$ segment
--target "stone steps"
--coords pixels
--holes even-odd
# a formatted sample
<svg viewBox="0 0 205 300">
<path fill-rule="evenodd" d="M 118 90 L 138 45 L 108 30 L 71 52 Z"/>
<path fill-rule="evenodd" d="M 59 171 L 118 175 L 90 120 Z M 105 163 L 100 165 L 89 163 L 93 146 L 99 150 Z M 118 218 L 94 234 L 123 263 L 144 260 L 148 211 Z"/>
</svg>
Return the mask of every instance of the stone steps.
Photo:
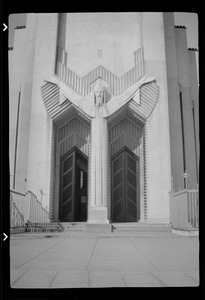
<svg viewBox="0 0 205 300">
<path fill-rule="evenodd" d="M 10 230 L 10 234 L 15 234 L 24 233 L 25 231 L 25 227 L 23 226 L 24 227 L 11 228 Z"/>
<path fill-rule="evenodd" d="M 61 224 L 64 228 L 64 232 L 70 231 L 74 232 L 72 231 L 84 231 L 84 227 L 86 223 L 87 225 L 87 222 L 62 222 Z"/>
<path fill-rule="evenodd" d="M 61 225 L 64 229 L 62 233 L 61 231 L 58 236 L 68 236 L 72 235 L 81 236 L 89 234 L 93 234 L 111 237 L 111 236 L 120 237 L 128 236 L 147 237 L 171 237 L 177 234 L 172 233 L 172 228 L 170 224 L 162 224 L 140 223 L 142 222 L 134 223 L 136 222 L 130 223 L 122 223 L 100 224 L 90 224 L 86 222 L 62 222 Z M 42 234 L 57 234 L 57 232 L 49 231 L 45 233 L 39 232 Z M 23 231 L 15 230 L 10 233 L 24 233 L 25 227 Z M 35 231 L 30 234 L 35 234 Z"/>
<path fill-rule="evenodd" d="M 128 231 L 147 232 L 171 232 L 172 230 L 171 225 L 169 224 L 160 224 L 142 223 L 113 223 L 113 230 L 118 232 L 121 231 Z"/>
<path fill-rule="evenodd" d="M 112 223 L 112 232 L 125 232 L 129 231 L 136 232 L 171 232 L 172 230 L 171 225 L 169 224 L 157 224 L 145 223 L 141 223 L 137 222 L 139 223 Z M 80 232 L 87 231 L 87 227 L 89 227 L 87 222 L 62 222 L 61 224 L 64 228 L 64 232 L 76 232 L 76 231 Z M 92 229 L 93 231 L 95 226 L 93 223 L 92 225 Z M 100 225 L 96 223 L 96 227 L 100 227 Z"/>
</svg>

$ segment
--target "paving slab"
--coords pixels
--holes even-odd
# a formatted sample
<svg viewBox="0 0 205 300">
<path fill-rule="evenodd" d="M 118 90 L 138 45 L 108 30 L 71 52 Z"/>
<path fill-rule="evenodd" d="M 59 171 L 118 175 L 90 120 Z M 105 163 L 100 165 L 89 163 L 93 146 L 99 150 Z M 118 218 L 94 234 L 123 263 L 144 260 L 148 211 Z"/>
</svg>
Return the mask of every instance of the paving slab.
<svg viewBox="0 0 205 300">
<path fill-rule="evenodd" d="M 184 274 L 185 274 L 195 281 L 198 285 L 199 283 L 199 272 L 193 271 L 187 271 L 189 272 L 185 271 Z"/>
<path fill-rule="evenodd" d="M 10 258 L 11 268 L 15 269 L 23 264 L 27 261 L 31 260 L 48 250 L 54 247 L 63 241 L 64 240 L 54 239 L 41 239 L 43 240 L 35 239 L 31 239 L 33 240 L 22 241 L 22 243 L 19 243 L 15 245 L 10 244 Z"/>
<path fill-rule="evenodd" d="M 135 238 L 131 238 L 131 240 L 136 247 L 143 255 L 156 269 L 161 270 L 168 270 L 172 271 L 177 270 L 199 270 L 199 245 L 197 240 L 189 239 L 181 241 L 177 239 L 167 240 L 164 239 L 159 241 L 155 240 L 143 240 Z"/>
<path fill-rule="evenodd" d="M 143 272 L 141 271 L 135 272 L 137 271 L 130 272 L 130 271 L 128 272 L 121 272 L 121 274 L 125 283 L 127 287 L 159 287 L 164 286 L 161 282 L 161 281 L 156 278 L 153 274 L 148 271 Z"/>
<path fill-rule="evenodd" d="M 59 272 L 52 283 L 51 288 L 84 288 L 88 287 L 88 272 L 74 272 L 66 271 L 62 271 L 60 272 Z"/>
<path fill-rule="evenodd" d="M 57 273 L 58 272 L 52 271 L 33 270 L 30 270 L 25 273 L 24 273 L 22 277 L 12 285 L 12 288 L 49 288 L 51 284 Z"/>
<path fill-rule="evenodd" d="M 92 287 L 96 288 L 97 287 L 126 287 L 126 285 L 120 273 L 121 272 L 117 272 L 109 271 L 111 272 L 105 271 L 90 271 L 89 274 L 89 286 Z"/>
<path fill-rule="evenodd" d="M 144 258 L 143 254 L 136 250 L 136 249 L 130 241 L 129 238 L 121 238 L 119 239 L 98 239 L 94 250 L 92 256 L 91 260 L 88 267 L 89 270 L 109 271 L 130 270 L 134 270 L 138 269 L 143 270 L 149 270 L 154 268 L 150 262 Z"/>
<path fill-rule="evenodd" d="M 11 269 L 10 276 L 11 276 L 10 281 L 11 284 L 14 284 L 15 282 L 16 281 L 22 277 L 24 273 L 28 271 L 29 270 L 21 269 Z"/>
<path fill-rule="evenodd" d="M 173 287 L 186 286 L 198 286 L 198 282 L 197 284 L 196 281 L 192 279 L 184 273 L 179 271 L 152 271 L 152 274 L 161 281 L 167 286 Z"/>
<path fill-rule="evenodd" d="M 156 268 L 154 266 L 144 259 L 143 260 L 137 259 L 129 259 L 131 258 L 123 259 L 111 259 L 107 258 L 101 259 L 93 258 L 89 265 L 88 270 L 95 270 L 106 271 L 110 271 L 115 270 L 113 271 L 130 270 L 155 270 Z"/>
<path fill-rule="evenodd" d="M 155 231 L 151 232 L 134 230 L 132 231 L 127 230 L 125 231 L 117 231 L 119 230 L 108 233 L 110 232 L 100 232 L 96 233 L 96 232 L 74 231 L 68 231 L 56 233 L 54 232 L 37 232 L 29 233 L 31 232 L 20 233 L 22 234 L 11 235 L 13 240 L 16 239 L 22 238 L 23 239 L 34 239 L 38 238 L 38 239 L 51 237 L 54 238 L 72 238 L 81 237 L 82 239 L 87 238 L 93 238 L 100 237 L 111 238 L 132 237 L 138 237 L 148 239 L 152 238 L 169 239 L 175 238 L 176 239 L 189 238 L 186 236 L 182 236 L 178 234 L 175 234 L 171 232 Z M 194 238 L 196 236 L 190 236 L 190 238 Z"/>
<path fill-rule="evenodd" d="M 197 286 L 199 283 L 199 242 L 197 237 L 168 238 L 164 238 L 157 237 L 147 238 L 131 236 L 127 233 L 125 237 L 103 236 L 98 234 L 86 235 L 77 235 L 66 237 L 61 235 L 48 238 L 40 235 L 35 238 L 18 236 L 11 237 L 10 244 L 11 272 L 11 284 L 12 288 L 53 288 L 108 287 L 148 287 L 177 286 Z"/>
<path fill-rule="evenodd" d="M 89 260 L 87 257 L 86 261 L 84 257 L 77 257 L 76 255 L 75 259 L 66 259 L 61 258 L 53 260 L 51 259 L 35 259 L 26 263 L 22 266 L 24 269 L 28 269 L 28 270 L 32 269 L 39 270 L 44 270 L 55 271 L 53 270 L 59 271 L 63 270 L 64 271 L 81 271 L 85 270 L 88 264 Z"/>
</svg>

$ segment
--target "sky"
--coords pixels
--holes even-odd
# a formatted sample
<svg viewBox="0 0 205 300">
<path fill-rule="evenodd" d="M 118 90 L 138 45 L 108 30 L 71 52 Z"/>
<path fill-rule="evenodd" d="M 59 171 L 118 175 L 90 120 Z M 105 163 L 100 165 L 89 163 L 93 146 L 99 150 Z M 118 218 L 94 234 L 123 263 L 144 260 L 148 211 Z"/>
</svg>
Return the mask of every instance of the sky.
<svg viewBox="0 0 205 300">
<path fill-rule="evenodd" d="M 198 15 L 194 13 L 183 13 L 179 12 L 181 13 L 174 13 L 175 25 L 183 25 L 187 27 L 187 37 L 188 49 L 189 47 L 194 48 L 199 48 L 198 43 Z"/>
<path fill-rule="evenodd" d="M 188 49 L 189 47 L 193 48 L 197 48 L 198 50 L 198 15 L 194 13 L 192 13 L 174 12 L 175 25 L 183 25 L 187 27 L 187 35 Z M 26 25 L 26 14 L 11 14 L 9 18 L 9 26 L 8 24 L 9 30 L 9 47 L 13 47 L 14 29 L 17 26 L 21 26 Z"/>
</svg>

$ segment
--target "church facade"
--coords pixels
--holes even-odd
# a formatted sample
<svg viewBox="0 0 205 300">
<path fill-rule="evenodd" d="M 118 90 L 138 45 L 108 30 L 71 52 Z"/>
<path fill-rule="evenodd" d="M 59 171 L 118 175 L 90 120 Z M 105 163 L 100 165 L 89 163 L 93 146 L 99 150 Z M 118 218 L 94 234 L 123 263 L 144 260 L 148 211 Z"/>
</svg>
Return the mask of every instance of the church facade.
<svg viewBox="0 0 205 300">
<path fill-rule="evenodd" d="M 10 91 L 10 155 L 11 187 L 24 193 L 31 191 L 37 195 L 39 190 L 44 191 L 44 200 L 49 209 L 50 221 L 83 222 L 104 224 L 114 222 L 135 222 L 170 223 L 170 191 L 184 188 L 184 172 L 190 174 L 188 181 L 190 187 L 196 187 L 198 180 L 199 146 L 198 105 L 198 89 L 195 50 L 187 50 L 186 28 L 174 25 L 173 13 L 143 13 L 92 13 L 28 14 L 26 27 L 15 32 L 14 50 L 10 51 L 9 69 Z"/>
</svg>

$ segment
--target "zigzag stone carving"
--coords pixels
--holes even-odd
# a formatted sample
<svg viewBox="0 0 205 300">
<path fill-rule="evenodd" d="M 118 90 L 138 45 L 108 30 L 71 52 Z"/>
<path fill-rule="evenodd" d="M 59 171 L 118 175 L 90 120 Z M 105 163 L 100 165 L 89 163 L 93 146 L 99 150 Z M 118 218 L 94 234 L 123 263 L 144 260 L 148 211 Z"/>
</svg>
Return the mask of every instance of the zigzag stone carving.
<svg viewBox="0 0 205 300">
<path fill-rule="evenodd" d="M 78 94 L 84 96 L 88 95 L 93 89 L 93 83 L 99 78 L 101 78 L 108 83 L 107 91 L 114 96 L 118 96 L 119 95 L 136 82 L 145 74 L 144 58 L 143 51 L 143 47 L 138 49 L 134 54 L 135 58 L 135 63 L 134 67 L 118 78 L 115 74 L 114 74 L 105 68 L 101 65 L 98 66 L 93 70 L 88 73 L 82 77 L 78 76 L 77 74 L 67 67 L 67 53 L 62 49 L 58 47 L 57 50 L 56 71 L 55 72 L 57 76 L 61 78 L 64 82 Z"/>
</svg>

